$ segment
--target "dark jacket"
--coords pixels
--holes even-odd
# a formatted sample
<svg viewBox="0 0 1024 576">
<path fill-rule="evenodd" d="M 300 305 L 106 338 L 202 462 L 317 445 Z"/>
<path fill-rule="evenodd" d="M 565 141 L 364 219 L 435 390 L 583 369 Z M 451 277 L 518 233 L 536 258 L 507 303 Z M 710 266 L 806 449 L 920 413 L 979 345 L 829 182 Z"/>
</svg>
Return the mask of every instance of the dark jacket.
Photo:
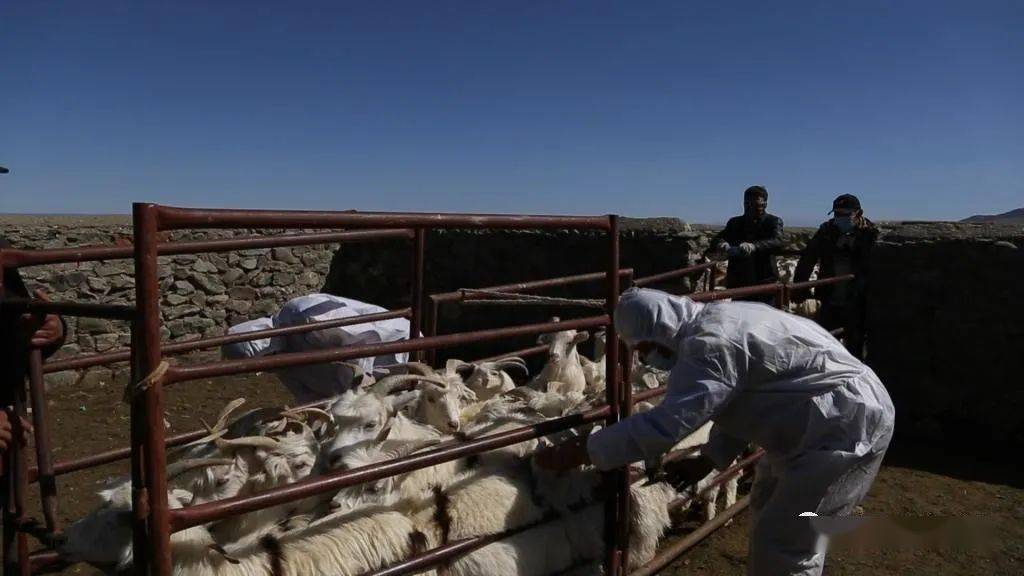
<svg viewBox="0 0 1024 576">
<path fill-rule="evenodd" d="M 14 338 L 17 333 L 16 323 L 20 314 L 11 310 L 0 311 L 0 370 L 5 370 L 14 364 L 12 355 L 14 344 Z M 12 298 L 29 298 L 30 295 L 24 282 L 16 268 L 5 268 L 3 276 L 4 297 Z M 44 358 L 51 355 L 62 346 L 63 342 L 58 342 L 42 350 Z M 11 244 L 4 238 L 0 236 L 0 249 L 11 248 Z M 64 333 L 67 334 L 67 326 L 62 317 L 61 321 L 64 326 Z M 2 385 L 2 376 L 0 376 L 0 385 Z"/>
<path fill-rule="evenodd" d="M 734 247 L 746 242 L 754 244 L 755 250 L 751 256 L 729 257 L 726 285 L 729 289 L 778 281 L 778 270 L 774 255 L 783 248 L 783 221 L 779 217 L 766 213 L 762 218 L 756 220 L 745 215 L 731 218 L 724 229 L 712 240 L 712 247 L 723 241 Z"/>
<path fill-rule="evenodd" d="M 838 256 L 843 255 L 849 258 L 852 273 L 858 276 L 852 285 L 853 289 L 847 293 L 856 300 L 852 303 L 859 304 L 866 294 L 866 289 L 869 278 L 869 264 L 870 254 L 879 234 L 878 228 L 869 220 L 864 218 L 862 224 L 853 231 L 851 240 L 840 244 L 842 233 L 836 225 L 830 220 L 821 225 L 804 250 L 794 273 L 794 282 L 807 281 L 814 268 L 815 264 L 819 264 L 819 278 L 836 276 L 836 261 Z M 831 303 L 832 288 L 827 285 L 815 289 L 815 297 L 824 304 Z"/>
</svg>

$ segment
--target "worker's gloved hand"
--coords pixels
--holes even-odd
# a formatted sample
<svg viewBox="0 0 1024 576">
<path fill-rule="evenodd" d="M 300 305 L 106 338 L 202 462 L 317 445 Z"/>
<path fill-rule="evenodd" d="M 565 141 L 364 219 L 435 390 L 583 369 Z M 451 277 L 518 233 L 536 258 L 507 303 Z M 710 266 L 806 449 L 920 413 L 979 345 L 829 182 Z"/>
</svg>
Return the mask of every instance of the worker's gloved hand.
<svg viewBox="0 0 1024 576">
<path fill-rule="evenodd" d="M 727 252 L 729 251 L 731 247 L 729 243 L 724 241 L 719 243 L 715 247 L 717 251 L 723 252 Z"/>
<path fill-rule="evenodd" d="M 744 242 L 739 245 L 739 249 L 741 250 L 744 255 L 750 255 L 754 253 L 757 247 L 753 244 L 748 242 Z"/>
<path fill-rule="evenodd" d="M 547 448 L 537 450 L 534 455 L 534 462 L 537 467 L 542 469 L 556 472 L 569 470 L 590 463 L 590 459 L 587 450 L 587 442 L 588 436 L 581 436 L 566 442 Z"/>
</svg>

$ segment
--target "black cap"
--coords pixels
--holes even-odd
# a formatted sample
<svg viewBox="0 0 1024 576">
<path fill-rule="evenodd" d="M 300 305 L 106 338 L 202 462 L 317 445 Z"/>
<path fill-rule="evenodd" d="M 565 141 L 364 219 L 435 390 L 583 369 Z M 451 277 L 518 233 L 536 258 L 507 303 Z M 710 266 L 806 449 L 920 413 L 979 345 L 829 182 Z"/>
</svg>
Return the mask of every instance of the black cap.
<svg viewBox="0 0 1024 576">
<path fill-rule="evenodd" d="M 862 209 L 859 199 L 855 196 L 851 194 L 842 194 L 834 200 L 832 210 L 828 213 L 832 213 L 838 209 L 844 209 L 858 211 Z"/>
<path fill-rule="evenodd" d="M 5 168 L 7 167 L 0 166 L 0 174 L 5 174 L 9 173 L 9 169 Z"/>
<path fill-rule="evenodd" d="M 748 198 L 752 196 L 755 196 L 767 199 L 768 195 L 767 189 L 763 186 L 759 185 L 755 185 L 747 188 L 744 193 L 744 198 Z"/>
</svg>

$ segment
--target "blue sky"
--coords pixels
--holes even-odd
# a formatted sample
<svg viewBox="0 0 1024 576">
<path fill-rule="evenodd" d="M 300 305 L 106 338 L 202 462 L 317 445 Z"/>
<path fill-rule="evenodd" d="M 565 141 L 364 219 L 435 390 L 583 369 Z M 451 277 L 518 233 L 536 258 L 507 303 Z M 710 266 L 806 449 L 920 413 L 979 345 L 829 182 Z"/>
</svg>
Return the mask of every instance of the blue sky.
<svg viewBox="0 0 1024 576">
<path fill-rule="evenodd" d="M 12 170 L 0 179 L 0 212 L 97 213 L 128 212 L 133 200 L 177 205 L 280 208 L 668 215 L 695 222 L 720 222 L 739 210 L 743 188 L 763 183 L 771 193 L 770 209 L 795 225 L 821 221 L 835 194 L 858 193 L 870 216 L 882 219 L 952 219 L 1024 207 L 1024 2 L 923 0 L 654 2 L 199 2 L 6 2 L 0 10 L 0 163 Z"/>
</svg>

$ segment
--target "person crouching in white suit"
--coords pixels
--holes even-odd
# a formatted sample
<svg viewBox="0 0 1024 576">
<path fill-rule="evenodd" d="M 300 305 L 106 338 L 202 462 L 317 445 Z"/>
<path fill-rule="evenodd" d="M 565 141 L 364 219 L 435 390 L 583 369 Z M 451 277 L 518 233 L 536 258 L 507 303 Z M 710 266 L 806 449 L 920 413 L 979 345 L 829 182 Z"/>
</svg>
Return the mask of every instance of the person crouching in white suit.
<svg viewBox="0 0 1024 576">
<path fill-rule="evenodd" d="M 630 417 L 587 437 L 547 449 L 536 457 L 539 466 L 558 470 L 591 463 L 602 471 L 656 458 L 711 419 L 715 422 L 704 454 L 710 459 L 707 466 L 725 467 L 752 442 L 767 451 L 758 465 L 751 496 L 752 524 L 747 573 L 754 576 L 819 575 L 823 570 L 827 542 L 801 513 L 812 512 L 820 516 L 847 516 L 863 500 L 873 482 L 892 437 L 895 411 L 888 393 L 874 372 L 851 355 L 844 346 L 816 323 L 759 303 L 727 302 L 703 304 L 655 290 L 633 288 L 623 293 L 615 312 L 615 325 L 624 341 L 646 357 L 648 363 L 671 370 L 664 402 L 650 410 Z"/>
</svg>

